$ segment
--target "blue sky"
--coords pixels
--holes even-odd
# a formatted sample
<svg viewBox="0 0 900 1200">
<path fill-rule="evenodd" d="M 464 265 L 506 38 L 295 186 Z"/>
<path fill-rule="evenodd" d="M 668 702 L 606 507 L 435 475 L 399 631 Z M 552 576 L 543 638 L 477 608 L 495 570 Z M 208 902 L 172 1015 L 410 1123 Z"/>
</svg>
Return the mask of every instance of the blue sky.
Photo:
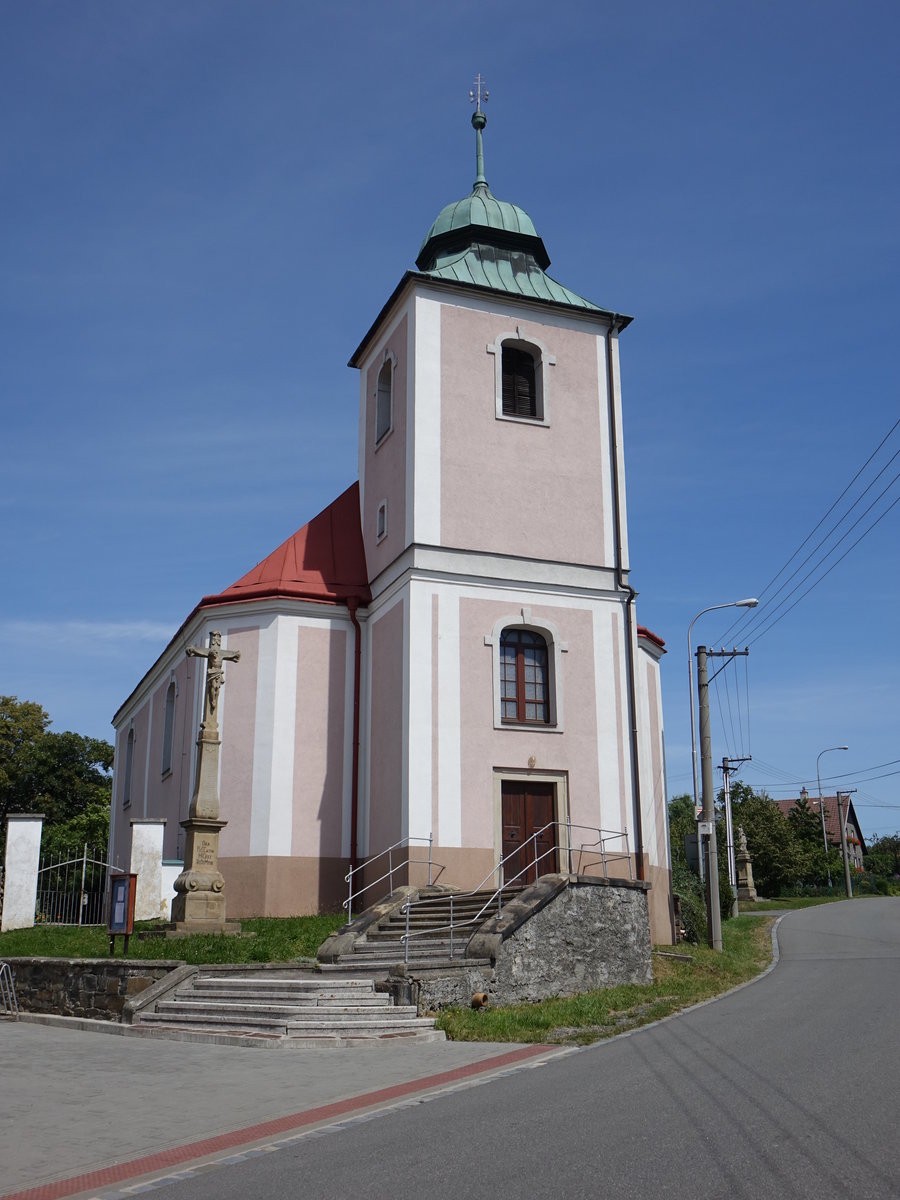
<svg viewBox="0 0 900 1200">
<path fill-rule="evenodd" d="M 0 225 L 3 241 L 0 280 L 0 506 L 0 691 L 41 702 L 57 727 L 110 738 L 110 717 L 199 598 L 234 581 L 355 479 L 357 382 L 345 363 L 405 269 L 439 208 L 470 191 L 474 163 L 467 91 L 478 70 L 489 83 L 486 173 L 495 194 L 525 207 L 545 240 L 556 279 L 598 303 L 636 317 L 621 339 L 632 573 L 642 621 L 668 641 L 663 677 L 670 794 L 690 789 L 686 630 L 702 607 L 761 593 L 897 421 L 900 235 L 896 56 L 900 11 L 894 3 L 633 3 L 356 3 L 32 0 L 3 5 L 0 45 Z M 851 750 L 822 758 L 824 787 L 858 786 L 854 802 L 867 835 L 900 829 L 898 637 L 898 504 L 797 607 L 752 643 L 749 659 L 724 673 L 713 696 L 713 755 L 753 753 L 739 777 L 782 797 L 814 783 L 818 752 L 846 742 Z M 813 541 L 886 463 L 885 473 L 828 543 L 896 476 L 897 430 Z M 777 581 L 755 624 L 726 635 L 741 646 L 777 614 Z M 728 613 L 702 617 L 694 634 L 718 645 L 731 621 Z M 895 483 L 822 570 L 900 493 Z"/>
</svg>

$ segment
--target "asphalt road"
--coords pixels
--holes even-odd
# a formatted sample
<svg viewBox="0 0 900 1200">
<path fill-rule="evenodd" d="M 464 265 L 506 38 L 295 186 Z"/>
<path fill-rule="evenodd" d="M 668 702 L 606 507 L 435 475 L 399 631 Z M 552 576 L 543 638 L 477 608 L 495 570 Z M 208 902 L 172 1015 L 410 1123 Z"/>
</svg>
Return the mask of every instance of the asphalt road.
<svg viewBox="0 0 900 1200">
<path fill-rule="evenodd" d="M 524 1195 L 654 1197 L 693 1200 L 729 1197 L 879 1200 L 900 1197 L 900 1016 L 900 899 L 866 899 L 790 913 L 778 927 L 780 962 L 766 977 L 724 998 L 644 1030 L 484 1082 L 296 1139 L 280 1148 L 159 1188 L 166 1200 L 228 1200 L 253 1196 L 331 1200 L 461 1200 Z"/>
</svg>

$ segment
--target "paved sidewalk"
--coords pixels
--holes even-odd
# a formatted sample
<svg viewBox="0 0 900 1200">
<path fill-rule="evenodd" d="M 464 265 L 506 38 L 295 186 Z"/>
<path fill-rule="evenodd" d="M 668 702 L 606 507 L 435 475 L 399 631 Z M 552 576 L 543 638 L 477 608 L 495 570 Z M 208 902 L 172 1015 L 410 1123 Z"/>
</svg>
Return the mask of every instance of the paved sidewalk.
<svg viewBox="0 0 900 1200">
<path fill-rule="evenodd" d="M 102 1036 L 93 1032 L 21 1022 L 0 1024 L 0 1197 L 34 1189 L 33 1200 L 55 1198 L 95 1190 L 154 1171 L 186 1165 L 209 1156 L 392 1102 L 543 1056 L 560 1053 L 549 1048 L 479 1043 L 375 1043 L 365 1046 L 284 1051 Z M 75 1176 L 90 1175 L 76 1185 Z"/>
</svg>

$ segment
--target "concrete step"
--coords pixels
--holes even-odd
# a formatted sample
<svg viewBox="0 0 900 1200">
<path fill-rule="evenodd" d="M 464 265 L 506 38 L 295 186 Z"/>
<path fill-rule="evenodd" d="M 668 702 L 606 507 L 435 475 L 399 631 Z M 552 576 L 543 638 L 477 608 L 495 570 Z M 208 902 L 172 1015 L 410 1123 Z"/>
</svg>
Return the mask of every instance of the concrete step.
<svg viewBox="0 0 900 1200">
<path fill-rule="evenodd" d="M 440 936 L 429 929 L 410 931 L 410 943 L 426 948 L 441 945 L 449 945 L 451 940 L 449 934 Z M 356 944 L 369 945 L 381 943 L 401 944 L 406 929 L 400 928 L 396 930 L 386 930 L 378 929 L 367 933 L 365 942 Z M 468 935 L 462 935 L 454 932 L 453 942 L 458 945 L 465 945 L 468 940 Z"/>
<path fill-rule="evenodd" d="M 269 991 L 274 990 L 306 994 L 320 992 L 325 988 L 332 990 L 339 986 L 340 981 L 329 981 L 327 985 L 319 978 L 299 980 L 245 977 L 210 977 L 203 974 L 195 977 L 194 986 L 205 990 L 214 991 L 221 988 L 242 989 L 249 992 L 261 990 Z M 348 979 L 343 983 L 347 991 L 355 992 L 366 989 L 364 982 L 354 979 Z"/>
<path fill-rule="evenodd" d="M 399 1010 L 390 1004 L 390 997 L 385 994 L 380 1005 L 344 1005 L 333 1007 L 310 1005 L 273 1005 L 242 1003 L 205 1003 L 184 999 L 159 1002 L 156 1010 L 158 1014 L 170 1015 L 175 1014 L 188 1017 L 231 1016 L 269 1018 L 273 1020 L 291 1019 L 295 1017 L 314 1016 L 326 1021 L 339 1020 L 346 1016 L 362 1015 L 378 1020 L 383 1013 L 391 1014 Z"/>
<path fill-rule="evenodd" d="M 412 1016 L 376 1022 L 360 1019 L 343 1021 L 338 1028 L 345 1037 L 353 1034 L 371 1036 L 379 1033 L 405 1031 L 412 1032 L 434 1028 L 434 1021 L 430 1018 Z M 309 1018 L 288 1022 L 288 1035 L 316 1030 L 327 1032 L 336 1026 L 331 1027 Z"/>
<path fill-rule="evenodd" d="M 355 1004 L 381 1002 L 372 992 L 370 987 L 353 989 L 342 987 L 332 989 L 327 987 L 314 991 L 295 991 L 262 989 L 256 990 L 227 986 L 214 989 L 198 986 L 178 992 L 181 995 L 212 1000 L 242 1000 L 288 1004 L 295 1003 L 308 1004 L 350 1003 Z"/>
<path fill-rule="evenodd" d="M 219 970 L 214 973 L 202 972 L 176 991 L 174 998 L 159 1000 L 154 1011 L 142 1011 L 136 1018 L 134 1031 L 204 1041 L 226 1040 L 230 1044 L 283 1043 L 299 1047 L 318 1044 L 343 1045 L 349 1040 L 404 1037 L 416 1040 L 442 1040 L 443 1034 L 434 1029 L 434 1020 L 417 1017 L 415 1006 L 395 1006 L 387 993 L 376 992 L 372 975 L 348 977 L 345 969 L 335 978 L 298 979 L 285 977 L 244 977 Z"/>
<path fill-rule="evenodd" d="M 189 1017 L 176 1014 L 145 1014 L 140 1024 L 156 1028 L 173 1028 L 204 1032 L 245 1033 L 275 1037 L 318 1034 L 330 1037 L 376 1037 L 403 1032 L 429 1031 L 434 1029 L 434 1019 L 416 1017 L 413 1008 L 413 1014 L 375 1020 L 365 1016 L 349 1016 L 339 1021 L 325 1021 L 312 1017 L 278 1021 L 261 1018 L 215 1015 Z"/>
</svg>

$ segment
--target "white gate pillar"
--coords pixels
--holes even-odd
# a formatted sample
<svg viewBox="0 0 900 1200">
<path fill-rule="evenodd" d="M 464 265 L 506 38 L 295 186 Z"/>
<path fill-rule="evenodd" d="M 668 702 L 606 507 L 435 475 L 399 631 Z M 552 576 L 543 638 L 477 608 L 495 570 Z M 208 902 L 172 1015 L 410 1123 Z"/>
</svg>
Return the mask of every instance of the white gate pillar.
<svg viewBox="0 0 900 1200">
<path fill-rule="evenodd" d="M 159 920 L 163 914 L 162 869 L 163 836 L 166 823 L 165 819 L 133 819 L 131 823 L 131 848 L 130 871 L 137 876 L 134 920 Z"/>
<path fill-rule="evenodd" d="M 3 904 L 0 931 L 34 927 L 38 876 L 43 814 L 10 814 L 7 818 Z"/>
</svg>

